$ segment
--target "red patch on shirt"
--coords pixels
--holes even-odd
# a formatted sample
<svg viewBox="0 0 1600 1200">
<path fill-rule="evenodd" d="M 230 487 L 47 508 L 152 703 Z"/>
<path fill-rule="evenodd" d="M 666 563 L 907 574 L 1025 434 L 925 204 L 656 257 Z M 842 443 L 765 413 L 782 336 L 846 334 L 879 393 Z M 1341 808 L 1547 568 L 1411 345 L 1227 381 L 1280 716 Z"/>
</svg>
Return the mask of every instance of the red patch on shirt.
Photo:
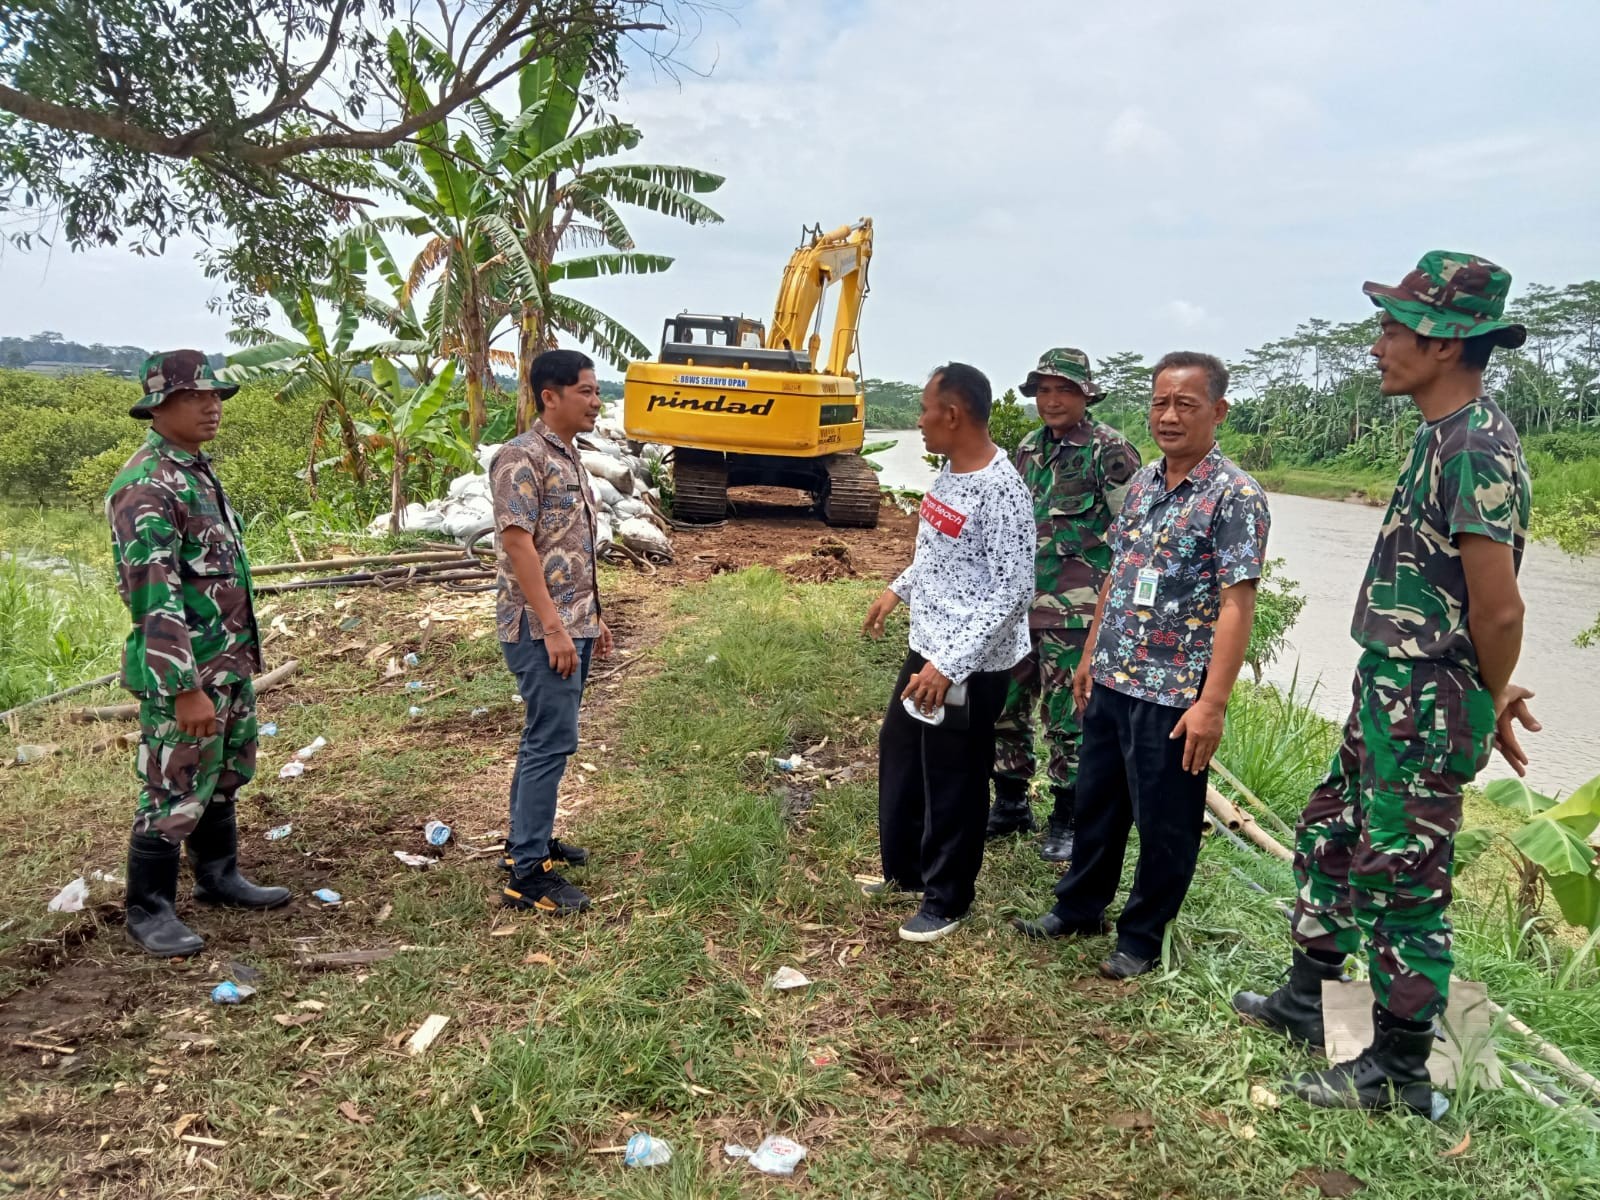
<svg viewBox="0 0 1600 1200">
<path fill-rule="evenodd" d="M 939 501 L 930 495 L 925 495 L 920 508 L 920 517 L 940 532 L 952 537 L 959 537 L 967 520 L 967 516 Z"/>
</svg>

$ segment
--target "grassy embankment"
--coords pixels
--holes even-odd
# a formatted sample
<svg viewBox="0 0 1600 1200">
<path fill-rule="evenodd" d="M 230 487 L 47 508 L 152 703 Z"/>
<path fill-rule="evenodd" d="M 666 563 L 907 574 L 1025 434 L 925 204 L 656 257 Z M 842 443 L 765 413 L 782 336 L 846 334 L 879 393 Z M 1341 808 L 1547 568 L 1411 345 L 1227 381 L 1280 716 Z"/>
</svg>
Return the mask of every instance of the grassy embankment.
<svg viewBox="0 0 1600 1200">
<path fill-rule="evenodd" d="M 409 719 L 410 695 L 346 642 L 417 649 L 423 596 L 306 594 L 283 606 L 297 635 L 272 649 L 308 658 L 298 686 L 263 699 L 264 715 L 280 723 L 244 812 L 246 857 L 259 877 L 295 884 L 301 897 L 278 915 L 199 915 L 210 951 L 184 967 L 143 962 L 123 946 L 114 915 L 46 917 L 42 902 L 74 871 L 116 863 L 132 789 L 124 751 L 90 752 L 101 732 L 41 718 L 29 730 L 66 742 L 66 753 L 10 776 L 0 808 L 1 904 L 20 924 L 0 934 L 7 984 L 115 996 L 112 1021 L 68 1079 L 37 1070 L 7 1088 L 9 1177 L 44 1194 L 275 1196 L 701 1197 L 783 1193 L 720 1153 L 721 1143 L 785 1131 L 811 1146 L 805 1182 L 822 1196 L 1312 1196 L 1321 1171 L 1347 1170 L 1377 1199 L 1592 1196 L 1600 1185 L 1594 1134 L 1508 1090 L 1462 1094 L 1443 1124 L 1251 1105 L 1250 1090 L 1307 1060 L 1230 1018 L 1226 996 L 1239 985 L 1270 983 L 1284 961 L 1285 868 L 1216 840 L 1207 844 L 1193 894 L 1174 932 L 1170 973 L 1116 986 L 1093 975 L 1106 941 L 1038 947 L 1014 937 L 1005 918 L 1042 908 L 1054 875 L 1024 843 L 999 847 L 986 862 L 975 921 L 956 938 L 920 949 L 894 938 L 903 909 L 864 901 L 851 877 L 876 870 L 873 736 L 905 628 L 872 645 L 855 632 L 875 584 L 796 586 L 760 569 L 672 592 L 630 576 L 605 580 L 624 645 L 643 661 L 592 687 L 585 737 L 564 800 L 565 828 L 597 855 L 580 879 L 599 902 L 589 917 L 550 923 L 489 908 L 496 871 L 455 846 L 427 873 L 400 867 L 389 851 L 421 848 L 420 823 L 437 814 L 470 843 L 502 822 L 518 713 L 480 599 L 439 626 L 419 673 L 435 689 L 458 688 Z M 1492 880 L 1461 907 L 1461 968 L 1591 1067 L 1600 1066 L 1600 979 L 1581 970 L 1571 993 L 1554 994 L 1538 958 L 1508 959 Z M 1260 697 L 1240 696 L 1224 752 L 1281 813 L 1292 814 L 1325 749 L 1326 725 Z M 313 975 L 295 964 L 295 948 L 414 947 L 369 967 Z M 237 1010 L 208 1007 L 204 992 L 233 958 L 261 969 L 260 994 Z M 612 1150 L 637 1128 L 668 1138 L 677 1154 L 668 1168 L 629 1172 Z M 453 1019 L 428 1054 L 410 1058 L 398 1046 L 430 1011 Z M 275 767 L 317 733 L 331 741 L 299 781 L 279 783 Z M 762 983 L 780 965 L 795 965 L 815 981 L 800 992 L 774 993 Z M 770 756 L 798 750 L 833 776 L 776 774 Z M 305 897 L 312 886 L 336 887 L 347 903 L 325 910 Z M 62 966 L 36 938 L 82 939 Z M 192 1113 L 184 1132 L 226 1144 L 191 1147 L 172 1130 Z M 293 821 L 288 841 L 264 843 L 263 830 Z"/>
</svg>

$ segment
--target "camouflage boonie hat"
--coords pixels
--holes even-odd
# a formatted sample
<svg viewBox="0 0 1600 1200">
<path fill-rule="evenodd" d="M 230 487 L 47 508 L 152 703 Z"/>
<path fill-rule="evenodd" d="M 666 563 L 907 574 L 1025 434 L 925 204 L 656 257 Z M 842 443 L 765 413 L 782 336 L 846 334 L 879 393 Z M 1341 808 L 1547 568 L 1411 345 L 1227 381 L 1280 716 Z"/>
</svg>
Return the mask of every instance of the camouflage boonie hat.
<svg viewBox="0 0 1600 1200">
<path fill-rule="evenodd" d="M 1425 254 L 1397 287 L 1365 282 L 1362 291 L 1395 320 L 1426 337 L 1458 339 L 1497 334 L 1495 344 L 1508 348 L 1520 347 L 1527 338 L 1524 325 L 1502 319 L 1512 279 L 1510 273 L 1488 260 L 1475 255 L 1437 250 Z"/>
<path fill-rule="evenodd" d="M 149 356 L 139 369 L 145 395 L 128 410 L 131 416 L 144 419 L 170 395 L 182 390 L 213 391 L 218 393 L 220 399 L 226 399 L 238 391 L 238 385 L 218 380 L 215 376 L 206 355 L 198 350 L 184 349 Z"/>
<path fill-rule="evenodd" d="M 1024 396 L 1033 397 L 1037 392 L 1039 381 L 1046 376 L 1064 379 L 1080 387 L 1091 403 L 1103 397 L 1104 393 L 1092 380 L 1089 356 L 1082 351 L 1074 348 L 1055 348 L 1046 351 L 1019 389 Z"/>
</svg>

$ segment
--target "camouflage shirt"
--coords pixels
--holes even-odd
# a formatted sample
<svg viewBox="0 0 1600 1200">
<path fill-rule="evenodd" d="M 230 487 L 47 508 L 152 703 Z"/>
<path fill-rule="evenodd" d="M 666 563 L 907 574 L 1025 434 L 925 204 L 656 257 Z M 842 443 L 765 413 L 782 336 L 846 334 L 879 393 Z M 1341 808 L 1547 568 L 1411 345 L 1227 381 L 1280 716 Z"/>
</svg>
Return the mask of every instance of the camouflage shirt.
<svg viewBox="0 0 1600 1200">
<path fill-rule="evenodd" d="M 153 431 L 114 479 L 104 506 L 112 534 L 119 589 L 134 621 L 124 649 L 123 684 L 132 693 L 163 696 L 245 680 L 261 669 L 260 640 L 254 610 L 249 565 L 237 516 L 229 506 L 207 456 L 181 450 Z"/>
<path fill-rule="evenodd" d="M 1013 460 L 1032 497 L 1037 536 L 1035 565 L 1036 595 L 1030 614 L 1030 628 L 1086 628 L 1091 624 L 1098 594 L 1111 558 L 1105 539 L 1140 460 L 1138 453 L 1115 429 L 1086 417 L 1058 438 L 1046 426 L 1029 433 L 1019 445 Z"/>
<path fill-rule="evenodd" d="M 1513 547 L 1515 565 L 1520 568 L 1531 507 L 1529 473 L 1514 426 L 1493 401 L 1482 397 L 1445 418 L 1420 426 L 1401 472 L 1360 590 L 1351 629 L 1352 636 L 1365 650 L 1389 658 L 1446 661 L 1477 672 L 1478 662 L 1468 629 L 1468 594 L 1459 551 L 1460 534 L 1480 535 Z"/>
<path fill-rule="evenodd" d="M 1261 576 L 1270 525 L 1267 498 L 1256 481 L 1214 447 L 1173 489 L 1167 489 L 1165 458 L 1137 472 L 1109 538 L 1113 556 L 1111 585 L 1093 650 L 1091 669 L 1094 681 L 1124 694 L 1171 707 L 1187 708 L 1198 699 L 1201 683 L 1210 664 L 1222 590 Z M 1138 596 L 1141 572 L 1152 572 L 1154 598 L 1142 600 Z"/>
<path fill-rule="evenodd" d="M 567 633 L 575 639 L 599 636 L 600 611 L 595 559 L 597 522 L 585 471 L 568 447 L 539 420 L 528 431 L 505 444 L 495 455 L 489 472 L 497 532 L 513 526 L 531 533 L 543 566 L 546 585 Z M 522 616 L 526 611 L 535 641 L 543 637 L 540 619 L 532 611 L 503 549 L 498 563 L 497 628 L 501 642 L 519 642 Z"/>
</svg>

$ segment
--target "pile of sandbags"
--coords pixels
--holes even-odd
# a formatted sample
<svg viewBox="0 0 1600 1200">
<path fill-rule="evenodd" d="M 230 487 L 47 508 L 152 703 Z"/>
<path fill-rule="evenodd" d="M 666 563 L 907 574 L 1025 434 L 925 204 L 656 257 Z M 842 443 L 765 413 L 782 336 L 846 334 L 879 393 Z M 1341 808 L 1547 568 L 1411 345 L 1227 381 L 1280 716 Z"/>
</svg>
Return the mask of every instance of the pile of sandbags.
<svg viewBox="0 0 1600 1200">
<path fill-rule="evenodd" d="M 620 544 L 637 555 L 658 560 L 671 559 L 672 547 L 650 500 L 659 501 L 659 492 L 651 486 L 644 456 L 631 454 L 628 441 L 619 421 L 603 415 L 592 433 L 578 435 L 580 458 L 597 510 L 597 548 L 602 552 Z M 403 514 L 403 527 L 408 530 L 441 532 L 463 542 L 477 532 L 493 526 L 493 509 L 487 472 L 500 445 L 482 445 L 476 453 L 480 471 L 455 478 L 450 484 L 445 498 L 424 504 L 409 504 Z M 376 535 L 389 531 L 389 518 L 386 513 L 373 521 L 368 530 Z M 647 454 L 660 449 L 648 447 Z"/>
</svg>

